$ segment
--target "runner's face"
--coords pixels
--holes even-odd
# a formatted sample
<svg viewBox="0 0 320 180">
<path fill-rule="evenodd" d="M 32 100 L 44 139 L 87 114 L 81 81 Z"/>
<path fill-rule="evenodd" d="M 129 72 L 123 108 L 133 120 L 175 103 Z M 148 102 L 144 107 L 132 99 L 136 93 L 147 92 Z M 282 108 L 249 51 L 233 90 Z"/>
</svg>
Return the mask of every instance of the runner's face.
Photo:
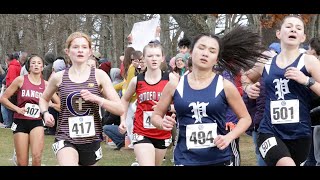
<svg viewBox="0 0 320 180">
<path fill-rule="evenodd" d="M 161 48 L 155 47 L 151 48 L 150 46 L 148 49 L 147 47 L 144 58 L 146 65 L 148 69 L 156 69 L 160 67 L 161 63 L 163 60 L 163 58 Z"/>
<path fill-rule="evenodd" d="M 87 63 L 87 61 L 91 55 L 92 53 L 92 51 L 89 46 L 89 42 L 84 38 L 82 37 L 80 38 L 76 38 L 72 41 L 69 49 L 67 49 L 67 54 L 73 63 Z"/>
<path fill-rule="evenodd" d="M 30 60 L 30 72 L 35 73 L 41 73 L 43 69 L 43 62 L 41 58 L 36 56 L 34 58 L 33 56 Z"/>
</svg>

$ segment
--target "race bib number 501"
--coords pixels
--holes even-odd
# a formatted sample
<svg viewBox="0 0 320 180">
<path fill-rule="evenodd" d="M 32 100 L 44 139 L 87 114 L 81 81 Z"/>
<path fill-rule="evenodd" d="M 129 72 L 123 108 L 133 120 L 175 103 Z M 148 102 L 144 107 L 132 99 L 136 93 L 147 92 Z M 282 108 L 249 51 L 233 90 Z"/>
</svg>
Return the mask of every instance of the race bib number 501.
<svg viewBox="0 0 320 180">
<path fill-rule="evenodd" d="M 299 121 L 299 100 L 280 100 L 278 101 L 271 101 L 270 104 L 270 110 L 271 120 L 272 124 L 277 124 L 294 123 L 298 123 Z"/>
</svg>

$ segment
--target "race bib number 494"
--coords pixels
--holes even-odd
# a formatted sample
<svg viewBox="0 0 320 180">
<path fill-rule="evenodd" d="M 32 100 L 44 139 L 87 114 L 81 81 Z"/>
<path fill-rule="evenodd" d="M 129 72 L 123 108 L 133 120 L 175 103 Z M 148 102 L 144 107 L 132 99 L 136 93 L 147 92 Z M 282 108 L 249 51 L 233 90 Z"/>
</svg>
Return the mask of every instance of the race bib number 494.
<svg viewBox="0 0 320 180">
<path fill-rule="evenodd" d="M 71 117 L 68 119 L 69 125 L 69 133 L 71 138 L 84 137 L 91 137 L 95 135 L 95 131 L 94 120 L 93 116 L 80 116 L 76 117 Z"/>
<path fill-rule="evenodd" d="M 187 148 L 190 149 L 196 149 L 213 147 L 215 146 L 214 142 L 214 138 L 216 138 L 217 134 L 217 124 L 215 123 L 207 123 L 203 124 L 195 124 L 187 125 L 186 130 L 186 140 Z"/>
<path fill-rule="evenodd" d="M 26 113 L 25 111 L 24 116 L 29 117 L 36 118 L 40 117 L 40 109 L 38 105 L 36 104 L 26 103 L 25 105 L 25 109 Z"/>
<path fill-rule="evenodd" d="M 277 124 L 294 123 L 298 123 L 299 121 L 299 100 L 280 100 L 278 101 L 271 101 L 270 104 L 270 110 L 271 120 L 272 124 Z"/>
</svg>

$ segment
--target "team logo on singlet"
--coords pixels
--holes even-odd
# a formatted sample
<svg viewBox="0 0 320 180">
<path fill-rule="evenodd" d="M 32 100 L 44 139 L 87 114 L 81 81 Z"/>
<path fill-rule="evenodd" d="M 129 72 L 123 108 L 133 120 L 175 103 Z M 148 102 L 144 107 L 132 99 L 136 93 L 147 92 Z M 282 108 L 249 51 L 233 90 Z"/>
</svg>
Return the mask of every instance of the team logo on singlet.
<svg viewBox="0 0 320 180">
<path fill-rule="evenodd" d="M 80 91 L 75 91 L 71 93 L 67 96 L 66 101 L 67 106 L 68 110 L 74 115 L 77 116 L 85 116 L 89 115 L 90 111 L 90 109 L 87 109 L 85 113 L 81 113 L 83 114 L 77 112 L 77 111 L 81 111 L 83 107 L 82 107 L 83 105 L 86 101 L 83 100 L 80 95 Z M 72 101 L 73 101 L 73 99 L 78 95 L 79 95 L 77 100 L 75 100 L 75 103 L 78 104 L 78 110 L 74 109 Z"/>
<path fill-rule="evenodd" d="M 283 99 L 284 101 L 284 95 L 290 93 L 288 86 L 289 79 L 288 81 L 288 79 L 284 79 L 280 78 L 281 79 L 274 79 L 273 83 L 276 83 L 275 88 L 276 90 L 275 95 L 279 96 L 278 97 L 278 99 L 276 100 Z"/>
<path fill-rule="evenodd" d="M 189 108 L 191 105 L 192 107 L 191 113 L 192 112 L 195 114 L 191 116 L 193 117 L 191 118 L 195 118 L 196 119 L 195 123 L 202 123 L 202 117 L 208 117 L 208 115 L 206 113 L 206 108 L 209 103 L 207 103 L 201 102 L 200 104 L 198 100 L 197 102 L 193 102 L 189 104 Z"/>
</svg>

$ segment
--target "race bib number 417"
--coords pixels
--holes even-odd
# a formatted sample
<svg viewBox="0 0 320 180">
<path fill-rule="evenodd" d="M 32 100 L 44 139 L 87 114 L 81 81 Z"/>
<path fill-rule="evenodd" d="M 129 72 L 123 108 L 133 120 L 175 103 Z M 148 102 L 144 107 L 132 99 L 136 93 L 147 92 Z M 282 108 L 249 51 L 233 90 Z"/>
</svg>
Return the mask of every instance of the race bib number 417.
<svg viewBox="0 0 320 180">
<path fill-rule="evenodd" d="M 68 119 L 69 123 L 69 133 L 71 138 L 84 137 L 91 137 L 95 135 L 95 131 L 94 120 L 93 116 L 80 116 L 76 117 L 71 117 Z"/>
</svg>

